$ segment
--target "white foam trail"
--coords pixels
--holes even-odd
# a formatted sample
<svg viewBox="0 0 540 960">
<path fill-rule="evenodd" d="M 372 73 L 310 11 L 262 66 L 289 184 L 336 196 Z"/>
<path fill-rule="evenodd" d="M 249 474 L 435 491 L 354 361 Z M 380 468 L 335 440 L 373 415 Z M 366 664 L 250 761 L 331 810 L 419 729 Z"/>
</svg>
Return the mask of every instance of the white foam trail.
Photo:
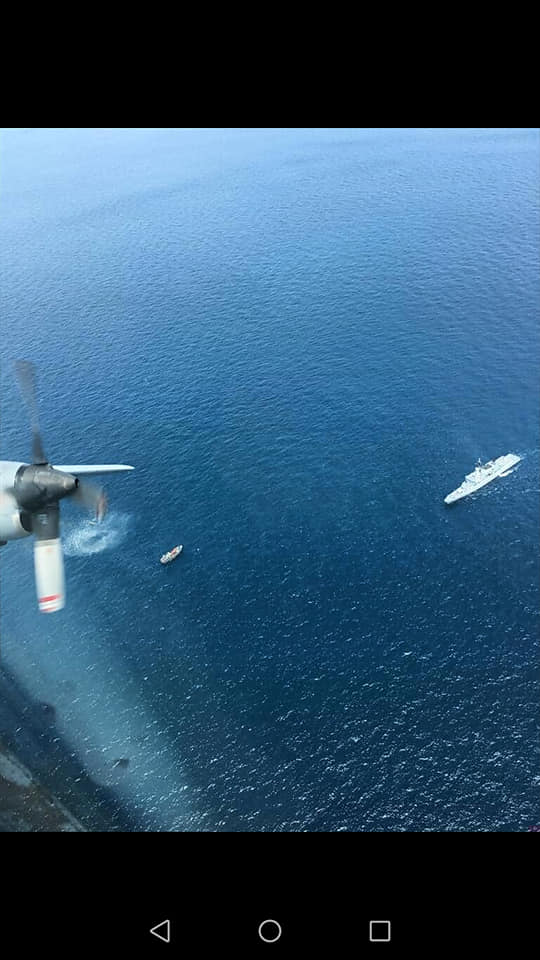
<svg viewBox="0 0 540 960">
<path fill-rule="evenodd" d="M 128 533 L 131 521 L 131 515 L 111 512 L 99 523 L 93 523 L 89 520 L 78 521 L 66 526 L 65 532 L 62 537 L 65 556 L 88 556 L 116 548 L 124 541 Z"/>
</svg>

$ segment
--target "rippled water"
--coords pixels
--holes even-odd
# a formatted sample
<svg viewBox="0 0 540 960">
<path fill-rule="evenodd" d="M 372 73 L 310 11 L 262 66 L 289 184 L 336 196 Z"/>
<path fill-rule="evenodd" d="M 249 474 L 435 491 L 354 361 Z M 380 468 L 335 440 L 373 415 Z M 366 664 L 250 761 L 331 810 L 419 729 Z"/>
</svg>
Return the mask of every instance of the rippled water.
<svg viewBox="0 0 540 960">
<path fill-rule="evenodd" d="M 6 131 L 2 136 L 2 455 L 24 460 L 30 445 L 11 370 L 11 359 L 21 355 L 39 362 L 44 443 L 52 462 L 123 462 L 135 465 L 135 473 L 106 480 L 112 512 L 99 528 L 67 504 L 63 510 L 68 606 L 58 617 L 42 617 L 35 606 L 30 540 L 2 549 L 2 656 L 31 696 L 55 704 L 59 732 L 98 784 L 108 787 L 144 830 L 524 830 L 538 820 L 538 582 L 539 136 L 537 131 L 90 131 Z M 477 461 L 515 451 L 524 460 L 512 474 L 449 509 L 441 502 Z M 69 802 L 71 785 L 57 762 L 50 779 Z M 161 553 L 181 541 L 185 552 L 168 568 L 158 564 Z"/>
<path fill-rule="evenodd" d="M 63 534 L 63 544 L 65 556 L 75 556 L 79 557 L 102 553 L 104 551 L 120 548 L 127 538 L 132 520 L 131 516 L 127 514 L 121 514 L 113 510 L 109 512 L 102 522 L 85 519 L 73 520 L 70 524 L 65 524 Z"/>
</svg>

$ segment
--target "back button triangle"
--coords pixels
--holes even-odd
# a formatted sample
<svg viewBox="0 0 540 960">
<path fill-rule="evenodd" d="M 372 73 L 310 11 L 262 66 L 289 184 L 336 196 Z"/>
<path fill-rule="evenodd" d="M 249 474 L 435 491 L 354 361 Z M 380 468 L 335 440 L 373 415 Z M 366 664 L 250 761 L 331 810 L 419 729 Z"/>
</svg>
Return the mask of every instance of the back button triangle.
<svg viewBox="0 0 540 960">
<path fill-rule="evenodd" d="M 170 941 L 170 920 L 165 920 L 151 929 L 150 932 L 153 935 L 167 943 L 171 942 Z"/>
</svg>

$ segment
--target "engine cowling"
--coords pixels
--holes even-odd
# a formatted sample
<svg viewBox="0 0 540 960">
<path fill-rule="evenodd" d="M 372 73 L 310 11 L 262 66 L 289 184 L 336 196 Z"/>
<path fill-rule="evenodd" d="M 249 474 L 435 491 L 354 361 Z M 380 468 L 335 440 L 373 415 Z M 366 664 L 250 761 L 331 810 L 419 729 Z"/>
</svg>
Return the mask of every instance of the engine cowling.
<svg viewBox="0 0 540 960">
<path fill-rule="evenodd" d="M 21 468 L 28 466 L 24 462 L 14 461 L 0 461 L 0 541 L 17 539 L 27 536 L 31 533 L 31 523 L 29 515 L 21 509 L 12 492 L 17 474 Z"/>
<path fill-rule="evenodd" d="M 0 494 L 0 539 L 5 541 L 22 538 L 30 535 L 31 531 L 31 524 L 30 515 L 20 510 L 14 496 L 9 493 L 5 492 Z"/>
</svg>

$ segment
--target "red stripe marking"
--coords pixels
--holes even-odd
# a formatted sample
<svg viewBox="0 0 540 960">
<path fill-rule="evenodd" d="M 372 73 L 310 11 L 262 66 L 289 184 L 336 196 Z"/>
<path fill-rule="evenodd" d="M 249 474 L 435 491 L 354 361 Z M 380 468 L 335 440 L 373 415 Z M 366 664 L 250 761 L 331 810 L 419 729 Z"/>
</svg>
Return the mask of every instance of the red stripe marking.
<svg viewBox="0 0 540 960">
<path fill-rule="evenodd" d="M 54 595 L 48 597 L 40 598 L 39 602 L 42 603 L 46 603 L 51 602 L 55 600 L 61 599 L 61 595 Z"/>
</svg>

